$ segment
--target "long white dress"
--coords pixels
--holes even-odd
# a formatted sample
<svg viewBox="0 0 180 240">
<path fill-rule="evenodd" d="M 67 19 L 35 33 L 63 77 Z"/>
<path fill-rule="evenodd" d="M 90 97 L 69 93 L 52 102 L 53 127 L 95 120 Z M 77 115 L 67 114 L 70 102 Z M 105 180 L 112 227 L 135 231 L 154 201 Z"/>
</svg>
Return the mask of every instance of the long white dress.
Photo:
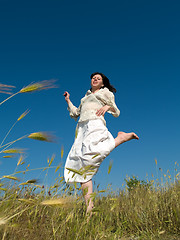
<svg viewBox="0 0 180 240">
<path fill-rule="evenodd" d="M 101 163 L 109 154 L 115 147 L 115 141 L 113 137 L 107 128 L 105 120 L 103 116 L 98 117 L 96 114 L 96 111 L 105 105 L 110 106 L 113 111 L 107 111 L 117 118 L 120 112 L 115 103 L 113 93 L 107 88 L 103 88 L 96 92 L 97 93 L 93 93 L 89 90 L 86 94 L 85 97 L 81 99 L 81 103 L 78 109 L 70 102 L 68 108 L 71 117 L 77 119 L 78 115 L 80 118 L 77 125 L 74 143 L 67 157 L 64 172 L 64 177 L 66 182 L 81 182 L 81 183 L 89 181 L 96 173 Z"/>
</svg>

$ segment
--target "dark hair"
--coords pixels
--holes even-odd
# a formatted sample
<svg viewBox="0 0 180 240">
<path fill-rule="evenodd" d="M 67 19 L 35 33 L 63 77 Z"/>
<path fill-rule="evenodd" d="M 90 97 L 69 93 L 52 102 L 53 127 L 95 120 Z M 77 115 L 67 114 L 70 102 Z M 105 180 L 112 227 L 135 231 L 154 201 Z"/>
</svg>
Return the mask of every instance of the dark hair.
<svg viewBox="0 0 180 240">
<path fill-rule="evenodd" d="M 109 80 L 103 73 L 97 72 L 95 72 L 91 74 L 90 78 L 92 79 L 94 75 L 98 75 L 97 74 L 101 75 L 103 82 L 104 86 L 100 88 L 105 88 L 105 87 L 109 89 L 111 92 L 115 92 L 116 94 L 116 89 L 111 85 Z"/>
</svg>

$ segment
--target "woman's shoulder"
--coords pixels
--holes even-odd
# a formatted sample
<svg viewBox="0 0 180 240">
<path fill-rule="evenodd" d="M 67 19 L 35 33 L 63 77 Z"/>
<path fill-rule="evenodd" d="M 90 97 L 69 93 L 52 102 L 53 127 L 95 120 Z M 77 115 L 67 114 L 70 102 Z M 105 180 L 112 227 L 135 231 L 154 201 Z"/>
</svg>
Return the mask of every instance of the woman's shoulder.
<svg viewBox="0 0 180 240">
<path fill-rule="evenodd" d="M 81 98 L 81 103 L 82 103 L 90 96 L 92 92 L 89 90 L 88 90 L 84 96 L 84 97 Z"/>
<path fill-rule="evenodd" d="M 110 92 L 110 90 L 106 87 L 100 89 L 105 92 Z"/>
<path fill-rule="evenodd" d="M 105 88 L 102 88 L 93 95 L 97 95 L 96 96 L 100 95 L 103 96 L 101 95 L 110 96 L 114 96 L 113 92 L 111 92 L 107 87 L 103 87 Z M 90 95 L 92 95 L 92 94 L 91 90 L 88 90 L 83 98 L 83 99 Z"/>
<path fill-rule="evenodd" d="M 101 92 L 106 95 L 109 96 L 114 96 L 113 92 L 112 92 L 106 87 L 105 87 L 101 89 Z"/>
<path fill-rule="evenodd" d="M 91 94 L 92 93 L 90 89 L 86 92 L 85 96 L 87 96 Z"/>
</svg>

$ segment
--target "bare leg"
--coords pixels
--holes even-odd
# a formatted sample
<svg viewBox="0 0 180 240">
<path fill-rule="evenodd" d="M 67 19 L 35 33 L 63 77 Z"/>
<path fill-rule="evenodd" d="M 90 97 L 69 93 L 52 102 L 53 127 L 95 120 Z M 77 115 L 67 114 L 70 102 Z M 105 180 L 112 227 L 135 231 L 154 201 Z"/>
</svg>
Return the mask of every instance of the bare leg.
<svg viewBox="0 0 180 240">
<path fill-rule="evenodd" d="M 133 139 L 137 139 L 138 140 L 139 138 L 135 133 L 131 132 L 132 133 L 118 132 L 118 135 L 115 139 L 115 147 L 116 147 L 125 142 Z"/>
<path fill-rule="evenodd" d="M 87 208 L 86 214 L 87 213 L 91 213 L 92 209 L 94 205 L 93 206 L 93 202 L 91 198 L 91 195 L 93 191 L 93 187 L 92 180 L 87 181 L 89 182 L 81 183 L 81 184 L 84 197 Z"/>
</svg>

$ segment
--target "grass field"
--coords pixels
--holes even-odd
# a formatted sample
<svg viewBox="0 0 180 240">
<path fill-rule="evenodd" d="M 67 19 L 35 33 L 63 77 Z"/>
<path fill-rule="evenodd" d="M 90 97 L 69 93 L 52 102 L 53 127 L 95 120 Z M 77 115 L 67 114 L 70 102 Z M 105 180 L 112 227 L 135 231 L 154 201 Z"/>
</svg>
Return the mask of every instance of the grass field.
<svg viewBox="0 0 180 240">
<path fill-rule="evenodd" d="M 51 187 L 49 194 L 45 194 L 45 189 L 34 182 L 22 185 L 16 183 L 12 184 L 13 179 L 2 183 L 1 189 L 0 214 L 0 239 L 24 239 L 28 240 L 37 239 L 114 239 L 180 239 L 180 181 L 177 180 L 176 183 L 168 183 L 163 186 L 158 186 L 157 182 L 148 186 L 141 184 L 128 189 L 127 187 L 116 194 L 109 189 L 97 191 L 97 188 L 92 197 L 95 203 L 95 207 L 91 219 L 87 216 L 84 202 L 81 190 L 76 186 L 65 185 L 63 181 L 57 186 Z M 58 191 L 58 188 L 62 188 L 61 192 Z"/>
</svg>

